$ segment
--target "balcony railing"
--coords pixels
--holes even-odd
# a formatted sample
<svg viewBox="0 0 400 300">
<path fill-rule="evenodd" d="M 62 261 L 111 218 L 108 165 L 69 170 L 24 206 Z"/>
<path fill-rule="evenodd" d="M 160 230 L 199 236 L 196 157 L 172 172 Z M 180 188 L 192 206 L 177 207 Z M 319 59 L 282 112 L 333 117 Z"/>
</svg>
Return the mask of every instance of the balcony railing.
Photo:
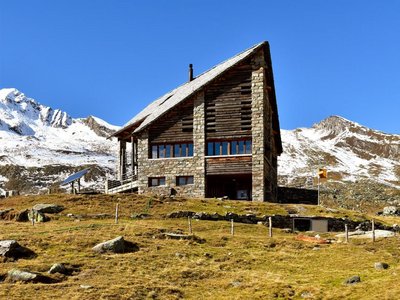
<svg viewBox="0 0 400 300">
<path fill-rule="evenodd" d="M 131 171 L 123 174 L 121 180 L 117 179 L 110 179 L 109 180 L 108 175 L 105 184 L 105 192 L 106 194 L 111 193 L 115 193 L 122 192 L 135 189 L 137 186 L 137 180 L 138 176 Z"/>
</svg>

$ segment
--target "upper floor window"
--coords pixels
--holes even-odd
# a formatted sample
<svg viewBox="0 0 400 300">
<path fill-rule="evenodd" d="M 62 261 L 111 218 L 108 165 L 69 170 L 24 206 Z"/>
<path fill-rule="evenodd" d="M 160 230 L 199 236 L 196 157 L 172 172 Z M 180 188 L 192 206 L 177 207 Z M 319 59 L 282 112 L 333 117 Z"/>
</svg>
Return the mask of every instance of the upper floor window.
<svg viewBox="0 0 400 300">
<path fill-rule="evenodd" d="M 193 156 L 193 143 L 180 143 L 178 144 L 155 144 L 151 145 L 151 149 L 150 158 L 154 159 L 159 158 L 185 157 L 189 157 Z"/>
<path fill-rule="evenodd" d="M 232 140 L 230 141 L 218 141 L 208 142 L 207 145 L 207 155 L 209 156 L 228 155 L 251 154 L 252 152 L 252 144 L 251 140 Z"/>
</svg>

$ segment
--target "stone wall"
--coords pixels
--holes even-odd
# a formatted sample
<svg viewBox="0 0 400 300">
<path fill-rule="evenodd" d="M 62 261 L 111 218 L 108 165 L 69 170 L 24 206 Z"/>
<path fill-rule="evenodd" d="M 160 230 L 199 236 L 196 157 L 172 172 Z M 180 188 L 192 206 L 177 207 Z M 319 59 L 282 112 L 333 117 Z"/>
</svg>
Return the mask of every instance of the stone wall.
<svg viewBox="0 0 400 300">
<path fill-rule="evenodd" d="M 264 108 L 264 98 L 265 94 L 264 89 L 264 69 L 262 66 L 263 60 L 256 56 L 252 61 L 253 66 L 251 96 L 252 94 L 252 201 L 264 201 L 265 188 L 264 175 Z"/>
<path fill-rule="evenodd" d="M 174 193 L 191 197 L 205 197 L 205 157 L 204 120 L 204 94 L 201 92 L 194 96 L 193 133 L 193 140 L 194 150 L 193 157 L 184 157 L 157 159 L 153 159 L 149 158 L 149 150 L 148 131 L 143 132 L 138 139 L 138 193 L 151 193 L 168 195 Z M 194 184 L 181 186 L 177 186 L 176 181 L 176 176 L 194 176 Z M 149 177 L 165 177 L 165 186 L 149 187 Z"/>
<path fill-rule="evenodd" d="M 205 170 L 206 166 L 205 157 L 205 149 L 206 145 L 205 140 L 205 109 L 204 92 L 202 91 L 197 94 L 194 99 L 193 126 L 193 138 L 194 152 L 193 161 L 194 183 L 196 187 L 196 197 L 205 197 L 206 187 Z"/>
<path fill-rule="evenodd" d="M 276 152 L 272 124 L 272 108 L 268 96 L 267 88 L 271 88 L 267 82 L 266 69 L 268 67 L 265 62 L 264 52 L 260 51 L 252 60 L 253 71 L 252 74 L 252 158 L 253 162 L 252 169 L 252 197 L 253 201 L 262 201 L 277 202 L 277 177 Z"/>
<path fill-rule="evenodd" d="M 314 204 L 314 205 L 318 204 L 318 191 L 316 190 L 302 189 L 298 188 L 282 187 L 278 187 L 278 202 L 280 203 L 309 204 Z"/>
</svg>

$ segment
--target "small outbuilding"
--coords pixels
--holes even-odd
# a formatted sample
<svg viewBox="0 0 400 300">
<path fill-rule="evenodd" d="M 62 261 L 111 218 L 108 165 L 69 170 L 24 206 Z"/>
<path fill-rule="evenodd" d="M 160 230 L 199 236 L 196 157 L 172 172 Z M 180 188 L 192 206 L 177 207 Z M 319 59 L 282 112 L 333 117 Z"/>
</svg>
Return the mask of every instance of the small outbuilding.
<svg viewBox="0 0 400 300">
<path fill-rule="evenodd" d="M 307 231 L 324 232 L 328 232 L 328 218 L 309 216 L 299 216 L 297 217 L 293 217 L 292 220 L 292 227 L 293 231 Z"/>
</svg>

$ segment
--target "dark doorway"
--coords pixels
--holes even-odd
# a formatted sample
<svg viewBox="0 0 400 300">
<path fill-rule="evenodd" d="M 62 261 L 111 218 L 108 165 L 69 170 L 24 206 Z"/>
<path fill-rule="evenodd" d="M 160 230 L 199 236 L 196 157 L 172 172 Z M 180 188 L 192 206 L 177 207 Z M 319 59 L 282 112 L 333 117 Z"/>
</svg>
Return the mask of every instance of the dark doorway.
<svg viewBox="0 0 400 300">
<path fill-rule="evenodd" d="M 293 230 L 296 231 L 310 231 L 311 229 L 311 219 L 295 219 L 297 218 L 293 219 Z"/>
<path fill-rule="evenodd" d="M 251 200 L 251 195 L 252 183 L 251 174 L 241 174 L 239 175 L 210 175 L 206 177 L 206 187 L 207 185 L 206 197 L 211 198 L 215 197 L 217 198 L 224 197 L 228 197 L 228 199 L 243 200 Z"/>
</svg>

